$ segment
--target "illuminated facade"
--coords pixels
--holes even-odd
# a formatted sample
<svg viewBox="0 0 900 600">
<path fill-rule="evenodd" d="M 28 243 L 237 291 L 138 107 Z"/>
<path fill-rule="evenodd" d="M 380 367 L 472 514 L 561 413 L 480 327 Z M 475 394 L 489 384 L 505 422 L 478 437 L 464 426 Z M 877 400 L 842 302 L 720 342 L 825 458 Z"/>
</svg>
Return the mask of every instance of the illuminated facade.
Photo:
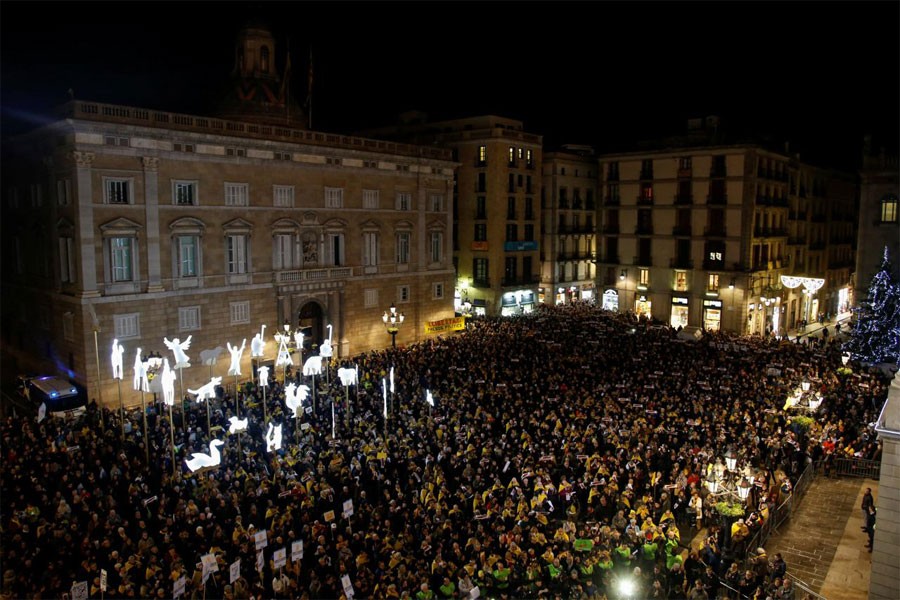
<svg viewBox="0 0 900 600">
<path fill-rule="evenodd" d="M 900 280 L 900 203 L 900 162 L 897 157 L 874 151 L 871 146 L 871 139 L 867 139 L 864 147 L 863 164 L 860 174 L 861 179 L 858 236 L 860 240 L 856 263 L 856 292 L 855 305 L 866 298 L 868 287 L 873 277 L 880 269 L 884 249 L 887 245 L 895 279 Z"/>
</svg>

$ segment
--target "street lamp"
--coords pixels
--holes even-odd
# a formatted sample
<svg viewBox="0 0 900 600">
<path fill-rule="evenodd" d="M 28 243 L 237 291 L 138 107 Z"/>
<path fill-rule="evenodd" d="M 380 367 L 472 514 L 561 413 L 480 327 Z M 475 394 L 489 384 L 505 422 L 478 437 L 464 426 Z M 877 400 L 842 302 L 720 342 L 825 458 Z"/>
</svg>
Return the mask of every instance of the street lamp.
<svg viewBox="0 0 900 600">
<path fill-rule="evenodd" d="M 718 492 L 719 483 L 716 477 L 715 470 L 711 468 L 705 481 L 710 493 L 714 495 Z"/>
<path fill-rule="evenodd" d="M 391 335 L 392 341 L 392 347 L 396 347 L 396 336 L 400 327 L 405 320 L 405 316 L 401 311 L 399 314 L 393 302 L 387 311 L 383 312 L 382 320 L 385 326 L 387 332 Z"/>
<path fill-rule="evenodd" d="M 743 477 L 741 483 L 737 487 L 737 494 L 741 501 L 745 502 L 747 499 L 752 486 L 745 476 Z"/>
<path fill-rule="evenodd" d="M 725 457 L 726 467 L 728 471 L 733 472 L 736 467 L 737 458 L 731 449 L 726 452 Z"/>
</svg>

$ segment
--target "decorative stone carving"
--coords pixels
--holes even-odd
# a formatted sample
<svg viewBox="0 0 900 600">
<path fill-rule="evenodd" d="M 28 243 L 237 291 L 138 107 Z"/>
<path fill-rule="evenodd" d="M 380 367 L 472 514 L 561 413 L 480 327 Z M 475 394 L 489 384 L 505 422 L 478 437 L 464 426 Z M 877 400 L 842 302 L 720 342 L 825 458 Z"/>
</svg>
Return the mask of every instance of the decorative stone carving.
<svg viewBox="0 0 900 600">
<path fill-rule="evenodd" d="M 77 166 L 80 168 L 89 168 L 91 167 L 95 157 L 95 154 L 91 152 L 75 151 L 72 154 Z"/>
<path fill-rule="evenodd" d="M 158 171 L 159 163 L 159 158 L 155 157 L 148 157 L 146 156 L 142 158 L 143 167 L 145 171 Z"/>
</svg>

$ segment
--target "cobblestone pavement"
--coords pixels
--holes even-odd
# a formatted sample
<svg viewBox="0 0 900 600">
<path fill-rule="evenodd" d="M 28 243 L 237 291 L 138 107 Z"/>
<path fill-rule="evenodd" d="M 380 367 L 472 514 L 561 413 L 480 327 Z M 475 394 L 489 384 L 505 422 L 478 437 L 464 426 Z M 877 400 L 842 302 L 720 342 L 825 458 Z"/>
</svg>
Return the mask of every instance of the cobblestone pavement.
<svg viewBox="0 0 900 600">
<path fill-rule="evenodd" d="M 770 537 L 766 545 L 767 554 L 771 557 L 777 552 L 781 553 L 788 566 L 788 572 L 809 586 L 814 592 L 824 595 L 829 600 L 853 600 L 867 598 L 872 555 L 864 548 L 868 537 L 859 529 L 863 525 L 860 504 L 864 487 L 872 487 L 874 494 L 877 489 L 877 481 L 855 478 L 828 478 L 820 475 L 811 485 L 799 507 L 789 521 Z"/>
</svg>

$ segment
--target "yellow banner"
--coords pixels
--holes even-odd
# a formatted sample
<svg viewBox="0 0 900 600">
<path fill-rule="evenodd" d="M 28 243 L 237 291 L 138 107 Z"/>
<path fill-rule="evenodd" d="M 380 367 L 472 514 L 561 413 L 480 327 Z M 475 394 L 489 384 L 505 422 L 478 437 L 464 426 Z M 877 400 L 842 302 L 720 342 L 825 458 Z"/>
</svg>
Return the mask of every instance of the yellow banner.
<svg viewBox="0 0 900 600">
<path fill-rule="evenodd" d="M 465 329 L 465 317 L 454 317 L 435 321 L 426 322 L 425 327 L 425 333 L 428 334 L 452 331 L 459 331 Z"/>
</svg>

